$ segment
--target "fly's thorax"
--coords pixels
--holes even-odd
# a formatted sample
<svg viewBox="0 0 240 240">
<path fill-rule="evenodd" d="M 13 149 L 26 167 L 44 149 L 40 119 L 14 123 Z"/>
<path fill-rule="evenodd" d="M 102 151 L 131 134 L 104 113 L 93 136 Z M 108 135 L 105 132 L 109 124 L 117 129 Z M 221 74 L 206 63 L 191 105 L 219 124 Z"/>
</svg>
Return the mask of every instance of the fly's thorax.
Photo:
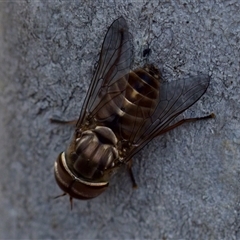
<svg viewBox="0 0 240 240">
<path fill-rule="evenodd" d="M 94 129 L 83 131 L 80 136 L 75 139 L 74 150 L 72 145 L 66 152 L 66 158 L 68 165 L 71 170 L 76 176 L 81 177 L 88 180 L 95 181 L 108 180 L 108 174 L 104 176 L 104 173 L 110 169 L 114 166 L 119 157 L 117 147 L 117 139 L 115 135 L 111 129 L 103 126 L 99 126 Z"/>
</svg>

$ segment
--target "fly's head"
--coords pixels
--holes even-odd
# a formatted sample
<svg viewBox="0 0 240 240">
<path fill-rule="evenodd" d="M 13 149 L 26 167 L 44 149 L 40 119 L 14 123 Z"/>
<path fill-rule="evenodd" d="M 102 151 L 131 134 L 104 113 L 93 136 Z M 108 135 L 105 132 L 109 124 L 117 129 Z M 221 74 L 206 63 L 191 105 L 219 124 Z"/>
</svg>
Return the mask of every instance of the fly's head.
<svg viewBox="0 0 240 240">
<path fill-rule="evenodd" d="M 61 153 L 55 163 L 54 169 L 56 180 L 60 188 L 72 198 L 83 199 L 89 199 L 94 198 L 106 190 L 110 176 L 115 172 L 116 164 L 118 160 L 117 139 L 115 135 L 110 128 L 99 126 L 92 130 L 83 131 L 80 136 L 76 136 L 66 152 Z"/>
</svg>

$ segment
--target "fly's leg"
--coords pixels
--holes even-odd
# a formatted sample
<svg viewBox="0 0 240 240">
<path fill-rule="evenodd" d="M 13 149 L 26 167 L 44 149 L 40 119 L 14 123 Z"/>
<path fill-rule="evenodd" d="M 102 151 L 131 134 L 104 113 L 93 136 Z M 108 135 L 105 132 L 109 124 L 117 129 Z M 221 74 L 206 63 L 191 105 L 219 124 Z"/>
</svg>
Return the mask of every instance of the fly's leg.
<svg viewBox="0 0 240 240">
<path fill-rule="evenodd" d="M 77 123 L 77 120 L 75 120 L 65 121 L 56 119 L 50 118 L 50 122 L 54 124 L 69 125 L 74 125 L 74 127 Z"/>
<path fill-rule="evenodd" d="M 191 118 L 183 119 L 176 123 L 172 125 L 167 127 L 161 131 L 156 134 L 156 136 L 163 134 L 183 124 L 189 122 L 194 122 L 196 121 L 210 119 L 215 118 L 215 114 L 214 113 L 210 113 L 212 114 L 203 117 Z"/>
<path fill-rule="evenodd" d="M 55 197 L 52 199 L 58 199 L 56 198 L 62 197 L 68 194 L 64 192 L 63 194 L 62 192 L 62 194 Z"/>
<path fill-rule="evenodd" d="M 132 186 L 133 188 L 137 188 L 138 187 L 135 180 L 132 170 L 132 160 L 131 158 L 127 164 L 129 174 L 132 182 Z"/>
<path fill-rule="evenodd" d="M 72 211 L 73 207 L 73 199 L 70 195 L 69 197 L 71 209 Z M 64 192 L 64 193 L 53 198 L 56 199 L 63 196 L 67 195 L 68 194 Z"/>
</svg>

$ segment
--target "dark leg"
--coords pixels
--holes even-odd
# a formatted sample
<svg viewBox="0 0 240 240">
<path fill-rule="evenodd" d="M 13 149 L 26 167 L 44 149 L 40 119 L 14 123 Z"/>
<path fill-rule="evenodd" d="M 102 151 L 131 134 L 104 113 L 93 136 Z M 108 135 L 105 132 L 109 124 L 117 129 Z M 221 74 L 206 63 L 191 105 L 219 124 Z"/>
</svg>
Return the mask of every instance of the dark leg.
<svg viewBox="0 0 240 240">
<path fill-rule="evenodd" d="M 169 126 L 161 131 L 157 134 L 155 135 L 157 136 L 167 132 L 185 123 L 190 122 L 194 122 L 200 120 L 204 120 L 208 119 L 215 118 L 215 114 L 212 113 L 212 114 L 202 117 L 194 118 L 183 119 L 176 123 L 170 126 Z"/>
<path fill-rule="evenodd" d="M 60 197 L 62 197 L 68 194 L 66 193 L 62 193 L 64 194 L 59 195 L 53 198 L 56 199 Z"/>
<path fill-rule="evenodd" d="M 70 125 L 76 125 L 77 121 L 77 120 L 64 121 L 62 120 L 54 119 L 50 118 L 50 122 L 55 124 Z"/>
<path fill-rule="evenodd" d="M 70 195 L 69 198 L 70 196 L 70 201 L 71 211 L 73 208 L 73 199 Z M 66 193 L 64 193 L 55 197 L 54 198 L 54 199 L 65 196 L 66 195 L 68 194 Z"/>
<path fill-rule="evenodd" d="M 71 210 L 73 209 L 73 199 L 70 195 L 70 199 L 68 200 L 70 200 Z"/>
<path fill-rule="evenodd" d="M 137 188 L 137 186 L 132 170 L 132 158 L 128 163 L 128 169 L 132 183 L 133 188 Z"/>
</svg>

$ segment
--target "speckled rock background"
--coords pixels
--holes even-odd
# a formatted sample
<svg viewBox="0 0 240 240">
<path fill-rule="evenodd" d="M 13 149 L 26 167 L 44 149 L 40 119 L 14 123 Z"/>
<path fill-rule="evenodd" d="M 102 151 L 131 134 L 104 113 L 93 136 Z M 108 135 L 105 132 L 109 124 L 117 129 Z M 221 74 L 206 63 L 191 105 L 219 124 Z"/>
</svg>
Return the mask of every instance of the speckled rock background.
<svg viewBox="0 0 240 240">
<path fill-rule="evenodd" d="M 240 78 L 240 4 L 238 0 L 224 1 L 217 0 L 203 1 L 173 0 L 157 1 L 121 1 L 85 1 L 0 1 L 0 194 L 0 239 L 171 239 L 175 240 L 212 239 L 240 239 L 240 90 L 239 86 Z M 200 101 L 184 113 L 186 117 L 201 116 L 214 112 L 217 119 L 185 125 L 156 139 L 135 156 L 133 170 L 139 186 L 138 190 L 133 190 L 127 172 L 121 172 L 114 177 L 108 190 L 98 198 L 90 201 L 74 201 L 74 207 L 71 212 L 68 196 L 53 200 L 53 197 L 62 193 L 54 181 L 53 164 L 58 154 L 65 149 L 73 132 L 73 128 L 49 124 L 49 117 L 56 116 L 65 119 L 73 119 L 78 117 L 96 63 L 103 38 L 112 21 L 122 15 L 127 19 L 130 30 L 134 37 L 135 57 L 135 66 L 140 66 L 146 61 L 141 54 L 148 45 L 152 51 L 148 58 L 148 62 L 153 62 L 162 70 L 164 78 L 170 81 L 187 75 L 201 72 L 211 75 L 211 83 L 207 92 Z"/>
</svg>

